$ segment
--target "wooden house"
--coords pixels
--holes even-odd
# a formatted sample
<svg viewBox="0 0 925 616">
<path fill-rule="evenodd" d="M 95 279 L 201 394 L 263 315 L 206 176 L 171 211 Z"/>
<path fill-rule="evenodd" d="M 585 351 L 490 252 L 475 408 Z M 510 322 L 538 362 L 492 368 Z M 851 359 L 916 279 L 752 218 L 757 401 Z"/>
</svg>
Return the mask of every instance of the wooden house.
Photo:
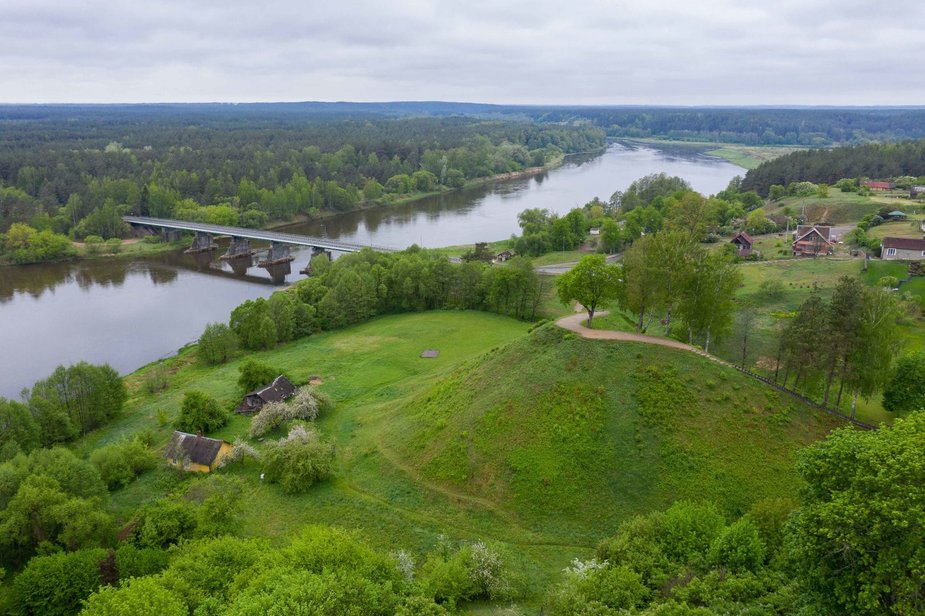
<svg viewBox="0 0 925 616">
<path fill-rule="evenodd" d="M 266 403 L 284 401 L 294 396 L 297 390 L 295 386 L 284 376 L 280 375 L 274 379 L 272 383 L 260 389 L 251 392 L 247 394 L 235 410 L 236 412 L 244 414 L 249 414 L 258 412 Z"/>
<path fill-rule="evenodd" d="M 751 255 L 754 241 L 746 232 L 742 231 L 732 238 L 731 243 L 736 246 L 736 255 L 743 258 Z"/>
<path fill-rule="evenodd" d="M 884 260 L 893 260 L 920 261 L 925 260 L 925 239 L 886 237 L 882 239 L 881 248 L 881 258 Z"/>
<path fill-rule="evenodd" d="M 836 238 L 829 225 L 798 225 L 794 235 L 795 239 L 792 244 L 792 251 L 794 256 L 812 256 L 829 255 L 834 252 Z"/>
<path fill-rule="evenodd" d="M 862 187 L 865 187 L 871 190 L 884 191 L 892 190 L 896 187 L 892 182 L 874 181 L 862 181 Z"/>
<path fill-rule="evenodd" d="M 509 260 L 515 256 L 514 252 L 510 250 L 506 250 L 499 253 L 493 258 L 492 262 L 495 263 L 500 262 L 504 262 Z"/>
<path fill-rule="evenodd" d="M 220 466 L 223 459 L 229 455 L 233 449 L 232 444 L 222 440 L 205 437 L 200 434 L 195 435 L 178 431 L 175 431 L 166 449 L 165 456 L 169 465 L 191 472 L 211 472 Z"/>
</svg>

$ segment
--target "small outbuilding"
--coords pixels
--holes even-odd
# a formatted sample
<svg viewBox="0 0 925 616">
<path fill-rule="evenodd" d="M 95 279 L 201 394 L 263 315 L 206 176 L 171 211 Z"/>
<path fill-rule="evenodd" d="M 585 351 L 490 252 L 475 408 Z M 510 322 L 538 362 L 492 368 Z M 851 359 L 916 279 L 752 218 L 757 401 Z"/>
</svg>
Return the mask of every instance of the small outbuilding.
<svg viewBox="0 0 925 616">
<path fill-rule="evenodd" d="M 731 243 L 736 246 L 736 255 L 743 258 L 751 255 L 754 241 L 746 232 L 742 231 L 732 238 Z"/>
<path fill-rule="evenodd" d="M 504 262 L 509 260 L 515 256 L 514 252 L 510 250 L 505 250 L 495 255 L 492 261 L 495 263 L 500 262 Z"/>
<path fill-rule="evenodd" d="M 169 465 L 191 472 L 211 472 L 220 466 L 223 459 L 230 454 L 233 449 L 232 444 L 222 440 L 205 437 L 200 434 L 195 435 L 178 431 L 175 431 L 166 449 L 165 456 Z"/>
<path fill-rule="evenodd" d="M 925 260 L 925 239 L 886 237 L 882 239 L 881 248 L 881 258 L 884 260 L 895 260 L 918 261 Z"/>
<path fill-rule="evenodd" d="M 906 220 L 907 216 L 904 212 L 897 210 L 887 213 L 885 217 L 889 220 L 895 221 L 900 220 Z"/>
<path fill-rule="evenodd" d="M 236 412 L 244 414 L 249 414 L 258 412 L 266 403 L 273 402 L 282 402 L 294 396 L 298 390 L 285 376 L 281 375 L 274 379 L 272 383 L 260 389 L 251 392 L 247 394 L 235 410 Z"/>
</svg>

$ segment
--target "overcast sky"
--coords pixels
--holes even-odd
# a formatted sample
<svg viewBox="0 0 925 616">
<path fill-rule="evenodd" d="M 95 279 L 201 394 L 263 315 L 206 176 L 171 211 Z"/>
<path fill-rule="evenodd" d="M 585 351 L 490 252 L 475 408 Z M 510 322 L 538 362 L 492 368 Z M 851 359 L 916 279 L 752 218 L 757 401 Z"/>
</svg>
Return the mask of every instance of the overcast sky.
<svg viewBox="0 0 925 616">
<path fill-rule="evenodd" d="M 0 102 L 157 102 L 350 100 L 355 101 L 428 100 L 552 104 L 696 104 L 925 105 L 925 0 L 577 0 L 573 1 L 435 0 L 0 0 Z"/>
</svg>

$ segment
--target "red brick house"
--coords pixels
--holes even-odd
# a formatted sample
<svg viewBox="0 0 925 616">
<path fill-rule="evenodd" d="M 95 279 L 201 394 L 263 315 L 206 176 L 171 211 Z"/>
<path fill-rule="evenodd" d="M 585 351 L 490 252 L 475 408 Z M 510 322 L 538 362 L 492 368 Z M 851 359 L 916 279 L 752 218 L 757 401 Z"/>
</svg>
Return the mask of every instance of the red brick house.
<svg viewBox="0 0 925 616">
<path fill-rule="evenodd" d="M 824 225 L 799 225 L 795 233 L 795 239 L 792 244 L 793 256 L 810 256 L 829 255 L 834 252 L 835 244 L 835 236 L 831 232 L 831 227 Z"/>
</svg>

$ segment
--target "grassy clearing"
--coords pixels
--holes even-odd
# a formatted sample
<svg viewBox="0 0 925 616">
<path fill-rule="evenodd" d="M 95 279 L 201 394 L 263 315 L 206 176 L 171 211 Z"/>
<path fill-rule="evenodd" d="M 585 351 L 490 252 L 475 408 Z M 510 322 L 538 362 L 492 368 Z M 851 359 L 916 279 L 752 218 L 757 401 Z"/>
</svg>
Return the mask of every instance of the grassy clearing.
<svg viewBox="0 0 925 616">
<path fill-rule="evenodd" d="M 678 148 L 702 152 L 709 155 L 719 157 L 746 169 L 752 169 L 765 162 L 793 152 L 808 149 L 800 146 L 752 146 L 748 145 L 710 142 L 678 141 L 650 138 L 638 138 L 634 139 L 619 140 L 655 145 L 663 147 Z"/>
<path fill-rule="evenodd" d="M 853 193 L 844 193 L 831 188 L 828 197 L 789 197 L 773 203 L 768 207 L 768 213 L 782 215 L 789 211 L 792 216 L 803 218 L 810 223 L 821 222 L 828 222 L 834 224 L 841 224 L 860 221 L 865 215 L 877 213 L 883 205 L 870 198 Z"/>
</svg>

